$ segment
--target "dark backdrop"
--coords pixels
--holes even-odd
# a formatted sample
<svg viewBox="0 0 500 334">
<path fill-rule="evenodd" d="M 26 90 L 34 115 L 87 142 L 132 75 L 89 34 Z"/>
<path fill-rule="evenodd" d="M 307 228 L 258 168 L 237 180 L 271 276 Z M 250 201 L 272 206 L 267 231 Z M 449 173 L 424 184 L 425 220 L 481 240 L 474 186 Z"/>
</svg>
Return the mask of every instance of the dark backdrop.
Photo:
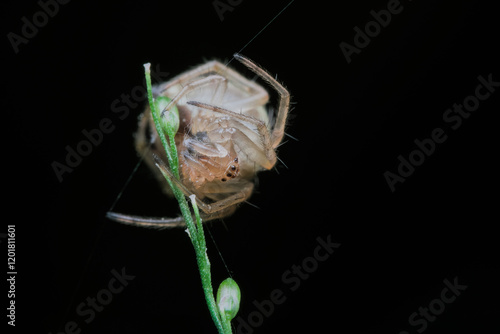
<svg viewBox="0 0 500 334">
<path fill-rule="evenodd" d="M 219 16 L 212 1 L 117 1 L 97 2 L 73 1 L 56 6 L 44 0 L 2 3 L 3 62 L 4 166 L 6 224 L 16 225 L 16 326 L 13 332 L 35 326 L 33 333 L 215 333 L 202 293 L 192 246 L 184 230 L 156 231 L 120 225 L 104 218 L 123 188 L 117 211 L 154 215 L 175 212 L 175 203 L 162 195 L 146 167 L 141 165 L 126 188 L 126 183 L 138 161 L 132 136 L 146 101 L 130 97 L 143 82 L 143 63 L 150 62 L 169 78 L 209 59 L 229 60 L 238 51 L 260 63 L 288 87 L 295 103 L 287 131 L 293 138 L 278 149 L 281 161 L 273 171 L 262 173 L 251 203 L 260 209 L 245 204 L 230 218 L 207 225 L 217 245 L 206 234 L 215 288 L 229 272 L 242 288 L 242 302 L 235 328 L 236 333 L 319 332 L 344 333 L 468 333 L 499 329 L 498 244 L 495 227 L 498 223 L 498 124 L 500 68 L 498 64 L 498 16 L 488 1 L 346 1 L 330 4 L 307 1 L 235 1 Z M 104 121 L 109 133 L 60 181 L 53 169 L 54 162 L 64 163 L 68 147 L 73 149 Z M 129 276 L 121 292 L 110 293 L 108 284 L 118 272 Z M 98 296 L 105 305 L 92 315 L 88 301 Z M 447 110 L 465 102 L 470 110 L 459 114 Z M 5 226 L 1 232 L 3 255 L 7 244 Z M 479 76 L 492 83 L 481 89 Z M 44 3 L 50 14 L 40 14 Z M 389 172 L 395 189 L 386 181 Z M 330 243 L 330 254 L 321 246 Z M 366 27 L 371 37 L 362 35 Z"/>
</svg>

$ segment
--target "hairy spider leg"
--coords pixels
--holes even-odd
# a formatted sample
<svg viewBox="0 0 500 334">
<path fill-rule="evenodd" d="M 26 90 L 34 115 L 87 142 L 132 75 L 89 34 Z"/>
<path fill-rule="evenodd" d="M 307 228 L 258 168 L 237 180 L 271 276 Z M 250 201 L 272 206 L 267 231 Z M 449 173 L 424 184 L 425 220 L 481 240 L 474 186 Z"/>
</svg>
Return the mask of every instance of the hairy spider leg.
<svg viewBox="0 0 500 334">
<path fill-rule="evenodd" d="M 111 220 L 125 224 L 143 227 L 162 228 L 172 228 L 181 227 L 185 226 L 185 222 L 183 218 L 184 217 L 168 218 L 148 217 L 117 213 L 110 211 L 106 213 L 106 217 Z"/>
<path fill-rule="evenodd" d="M 290 99 L 290 94 L 286 88 L 285 88 L 266 71 L 251 60 L 239 54 L 235 53 L 233 56 L 250 70 L 255 73 L 268 83 L 272 87 L 276 90 L 280 97 L 276 120 L 272 132 L 272 137 L 271 139 L 272 147 L 275 148 L 280 144 L 284 135 L 284 130 L 286 123 L 286 119 L 289 111 Z"/>
<path fill-rule="evenodd" d="M 124 224 L 142 227 L 155 228 L 161 229 L 166 228 L 171 228 L 186 227 L 185 219 L 181 216 L 173 218 L 157 217 L 150 217 L 126 214 L 125 214 L 110 211 L 105 214 L 107 218 Z M 223 210 L 210 214 L 206 214 L 200 211 L 200 219 L 204 222 L 226 217 L 234 212 L 236 208 L 235 206 L 230 206 L 227 210 Z M 193 215 L 193 220 L 197 219 Z"/>
</svg>

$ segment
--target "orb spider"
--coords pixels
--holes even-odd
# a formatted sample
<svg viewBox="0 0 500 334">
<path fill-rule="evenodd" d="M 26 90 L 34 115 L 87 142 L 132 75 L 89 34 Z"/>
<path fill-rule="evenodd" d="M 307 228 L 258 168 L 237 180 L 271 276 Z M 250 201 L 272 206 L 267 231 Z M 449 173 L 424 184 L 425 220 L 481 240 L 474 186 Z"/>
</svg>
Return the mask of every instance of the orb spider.
<svg viewBox="0 0 500 334">
<path fill-rule="evenodd" d="M 227 217 L 235 211 L 237 204 L 247 200 L 252 194 L 256 173 L 261 170 L 270 170 L 277 162 L 276 149 L 284 137 L 284 130 L 290 103 L 290 93 L 265 70 L 249 59 L 239 54 L 233 54 L 235 58 L 267 83 L 278 93 L 279 101 L 276 116 L 271 108 L 266 108 L 269 98 L 268 92 L 260 85 L 219 62 L 214 60 L 183 73 L 166 82 L 152 87 L 154 97 L 165 96 L 171 99 L 164 111 L 176 106 L 179 112 L 180 126 L 175 138 L 178 154 L 180 173 L 180 181 L 174 177 L 167 163 L 166 155 L 157 134 L 149 106 L 141 116 L 135 139 L 136 150 L 144 159 L 162 185 L 163 191 L 171 196 L 172 192 L 160 169 L 177 185 L 186 196 L 195 194 L 198 206 L 202 212 L 201 218 L 205 221 Z M 184 218 L 161 218 L 137 216 L 112 212 L 107 212 L 109 218 L 122 223 L 152 227 L 176 227 L 185 225 Z"/>
</svg>

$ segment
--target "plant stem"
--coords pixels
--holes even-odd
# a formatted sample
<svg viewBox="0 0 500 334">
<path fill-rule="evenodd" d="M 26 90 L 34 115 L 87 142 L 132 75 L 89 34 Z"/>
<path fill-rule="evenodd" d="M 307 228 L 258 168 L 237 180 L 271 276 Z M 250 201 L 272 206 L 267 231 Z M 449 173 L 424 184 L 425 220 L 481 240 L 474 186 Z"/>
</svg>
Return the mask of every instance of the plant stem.
<svg viewBox="0 0 500 334">
<path fill-rule="evenodd" d="M 225 316 L 220 314 L 214 295 L 211 278 L 210 262 L 208 258 L 205 237 L 201 219 L 194 195 L 190 196 L 191 202 L 196 220 L 195 222 L 187 201 L 183 193 L 175 184 L 169 175 L 167 175 L 160 167 L 160 170 L 169 184 L 179 204 L 180 209 L 187 226 L 187 231 L 191 240 L 195 250 L 197 263 L 201 278 L 202 285 L 207 305 L 214 323 L 220 334 L 232 334 L 230 321 L 226 321 Z M 156 107 L 152 92 L 150 72 L 150 68 L 149 64 L 145 64 L 146 80 L 149 102 L 154 123 L 160 139 L 167 155 L 168 163 L 174 177 L 179 179 L 179 168 L 177 154 L 177 150 L 175 144 L 175 130 L 167 124 L 165 129 L 161 124 L 160 119 L 160 112 Z M 167 133 L 168 141 L 165 133 Z"/>
</svg>

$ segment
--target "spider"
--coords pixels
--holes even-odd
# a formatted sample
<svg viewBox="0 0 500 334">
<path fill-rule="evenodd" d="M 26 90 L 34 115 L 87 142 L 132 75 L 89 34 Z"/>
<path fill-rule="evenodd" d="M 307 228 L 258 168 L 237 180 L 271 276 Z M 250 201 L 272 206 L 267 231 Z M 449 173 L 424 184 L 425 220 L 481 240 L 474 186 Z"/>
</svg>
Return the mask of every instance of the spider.
<svg viewBox="0 0 500 334">
<path fill-rule="evenodd" d="M 277 160 L 276 149 L 284 137 L 284 130 L 290 103 L 290 93 L 265 70 L 249 59 L 239 54 L 233 54 L 235 58 L 267 83 L 278 93 L 279 99 L 276 116 L 271 108 L 267 109 L 266 105 L 269 100 L 269 94 L 262 86 L 217 61 L 213 60 L 181 74 L 166 82 L 152 87 L 154 97 L 167 96 L 171 100 L 164 110 L 168 110 L 175 105 L 179 111 L 180 125 L 175 138 L 178 154 L 181 180 L 174 178 L 168 166 L 165 153 L 157 134 L 149 106 L 140 117 L 138 131 L 135 138 L 135 147 L 162 185 L 164 192 L 171 195 L 171 190 L 159 169 L 169 175 L 186 196 L 195 194 L 204 221 L 227 217 L 234 212 L 238 204 L 248 199 L 252 194 L 256 172 L 273 168 Z M 128 224 L 152 227 L 176 227 L 185 225 L 183 218 L 162 218 L 135 216 L 108 211 L 107 216 L 116 221 Z"/>
</svg>

